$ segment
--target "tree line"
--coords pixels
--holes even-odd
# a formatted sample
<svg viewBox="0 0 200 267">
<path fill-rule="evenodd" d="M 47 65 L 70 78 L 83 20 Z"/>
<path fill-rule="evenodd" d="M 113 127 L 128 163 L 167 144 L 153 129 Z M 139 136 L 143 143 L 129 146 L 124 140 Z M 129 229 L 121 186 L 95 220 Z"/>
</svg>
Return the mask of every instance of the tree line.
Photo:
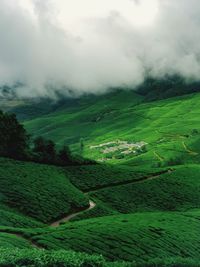
<svg viewBox="0 0 200 267">
<path fill-rule="evenodd" d="M 19 160 L 25 160 L 32 161 L 40 163 L 50 164 L 62 166 L 72 165 L 91 164 L 95 163 L 95 162 L 81 157 L 73 156 L 68 146 L 64 146 L 57 150 L 55 143 L 51 140 L 46 139 L 42 137 L 38 137 L 32 140 L 30 135 L 27 132 L 22 124 L 18 122 L 15 114 L 4 113 L 3 111 L 0 111 L 0 157 L 7 157 Z"/>
</svg>

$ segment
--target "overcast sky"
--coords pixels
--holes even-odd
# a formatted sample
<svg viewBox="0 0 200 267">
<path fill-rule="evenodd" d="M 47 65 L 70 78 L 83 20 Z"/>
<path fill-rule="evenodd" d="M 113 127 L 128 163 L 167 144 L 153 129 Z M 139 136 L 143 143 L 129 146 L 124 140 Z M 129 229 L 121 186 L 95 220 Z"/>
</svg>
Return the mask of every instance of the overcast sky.
<svg viewBox="0 0 200 267">
<path fill-rule="evenodd" d="M 156 77 L 162 77 L 168 74 L 179 74 L 187 78 L 199 79 L 200 75 L 200 0 L 195 0 L 0 0 L 0 85 L 12 85 L 19 81 L 25 85 L 17 89 L 19 96 L 54 96 L 54 91 L 59 90 L 66 95 L 69 90 L 77 95 L 87 92 L 97 93 L 106 91 L 111 87 L 124 87 L 133 88 L 144 81 L 147 74 Z"/>
</svg>

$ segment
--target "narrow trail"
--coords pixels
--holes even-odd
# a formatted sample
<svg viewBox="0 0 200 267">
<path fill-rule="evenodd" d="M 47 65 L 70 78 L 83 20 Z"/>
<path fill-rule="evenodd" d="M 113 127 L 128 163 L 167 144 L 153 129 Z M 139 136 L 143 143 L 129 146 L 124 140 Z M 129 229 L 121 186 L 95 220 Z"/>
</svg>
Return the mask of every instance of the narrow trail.
<svg viewBox="0 0 200 267">
<path fill-rule="evenodd" d="M 89 211 L 89 210 L 93 209 L 96 205 L 95 201 L 89 200 L 89 207 L 80 211 L 79 211 L 75 213 L 70 214 L 65 217 L 50 224 L 49 226 L 54 227 L 54 228 L 59 227 L 60 223 L 70 222 L 69 221 L 69 220 L 75 217 L 83 212 Z M 16 232 L 12 232 L 0 229 L 1 234 L 2 233 L 6 233 L 15 236 L 19 238 L 21 238 L 29 242 L 30 245 L 34 248 L 40 249 L 44 249 L 46 248 L 38 244 L 31 239 L 27 237 L 26 238 L 23 234 Z M 86 193 L 85 194 L 86 196 Z"/>
<path fill-rule="evenodd" d="M 144 182 L 150 180 L 156 179 L 160 177 L 160 175 L 173 172 L 175 170 L 169 169 L 148 177 L 142 178 L 138 178 L 137 180 L 133 180 L 125 182 L 116 183 L 114 184 L 110 184 L 106 186 L 99 186 L 97 189 L 93 188 L 86 192 L 83 193 L 86 195 L 89 193 L 99 190 L 117 186 L 131 184 L 135 184 Z M 80 211 L 68 215 L 59 220 L 56 221 L 50 224 L 49 226 L 54 227 L 54 228 L 59 227 L 60 223 L 63 223 L 68 222 L 73 218 L 84 212 L 91 210 L 96 206 L 96 203 L 94 201 L 90 200 L 89 201 L 89 207 Z M 12 232 L 0 229 L 1 234 L 2 233 L 5 233 L 16 236 L 16 237 L 21 238 L 29 242 L 33 248 L 41 249 L 45 249 L 46 248 L 38 244 L 31 239 L 18 232 Z"/>
<path fill-rule="evenodd" d="M 137 178 L 139 179 L 130 180 L 125 182 L 111 183 L 108 185 L 104 185 L 91 188 L 88 190 L 82 191 L 86 194 L 94 192 L 99 190 L 106 189 L 111 188 L 109 187 L 114 187 L 126 185 L 131 184 L 136 184 L 144 182 L 150 180 L 156 179 L 160 177 L 160 175 L 167 173 L 170 173 L 174 171 L 173 169 L 167 169 L 169 170 L 162 171 L 153 175 L 147 177 Z"/>
<path fill-rule="evenodd" d="M 155 151 L 153 152 L 155 156 L 160 160 L 158 161 L 164 162 L 164 158 L 161 156 Z"/>
<path fill-rule="evenodd" d="M 198 153 L 189 149 L 183 140 L 182 144 L 186 152 L 190 154 L 195 156 L 199 154 Z"/>
<path fill-rule="evenodd" d="M 147 177 L 140 178 L 133 180 L 111 184 L 103 186 L 94 187 L 89 189 L 91 190 L 83 191 L 85 195 L 89 195 L 87 194 L 90 193 L 103 189 L 106 189 L 112 187 L 123 185 L 134 184 L 141 183 L 150 180 L 156 179 L 160 177 L 160 175 L 167 173 L 170 173 L 174 170 L 165 170 L 154 175 Z M 68 215 L 50 224 L 51 227 L 58 227 L 60 224 L 61 223 L 69 222 L 70 220 L 71 219 L 77 216 L 83 212 L 85 212 L 93 209 L 96 205 L 96 203 L 90 199 L 89 202 L 89 207 L 80 211 Z"/>
<path fill-rule="evenodd" d="M 91 200 L 89 200 L 89 206 L 88 208 L 75 213 L 69 215 L 61 219 L 56 221 L 49 225 L 52 227 L 57 227 L 61 224 L 59 223 L 64 223 L 69 221 L 71 219 L 75 217 L 81 213 L 84 212 L 88 211 L 92 209 L 96 206 L 96 203 Z"/>
</svg>

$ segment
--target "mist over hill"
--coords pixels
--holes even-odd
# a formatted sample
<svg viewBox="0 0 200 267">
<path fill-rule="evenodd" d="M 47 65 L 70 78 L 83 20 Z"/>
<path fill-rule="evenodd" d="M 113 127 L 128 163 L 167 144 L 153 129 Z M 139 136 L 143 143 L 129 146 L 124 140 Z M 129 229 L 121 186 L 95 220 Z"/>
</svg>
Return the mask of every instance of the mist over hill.
<svg viewBox="0 0 200 267">
<path fill-rule="evenodd" d="M 46 97 L 55 98 L 58 93 L 67 96 L 78 96 L 88 93 L 98 94 L 107 92 L 112 88 L 125 88 L 134 89 L 143 83 L 148 76 L 154 79 L 161 79 L 167 75 L 178 75 L 188 80 L 199 81 L 200 65 L 199 56 L 200 52 L 199 43 L 200 37 L 199 28 L 200 24 L 199 17 L 199 0 L 190 1 L 184 0 L 155 0 L 149 1 L 145 0 L 133 1 L 129 0 L 109 1 L 96 1 L 86 0 L 84 6 L 80 0 L 76 0 L 72 5 L 69 1 L 55 0 L 41 2 L 34 0 L 2 0 L 0 4 L 0 34 L 1 38 L 0 55 L 0 86 L 15 87 L 15 93 L 20 97 Z M 76 6 L 82 8 L 83 12 L 79 12 Z"/>
<path fill-rule="evenodd" d="M 194 0 L 13 0 L 0 0 L 0 267 L 48 267 L 52 266 L 85 267 L 200 267 L 200 257 L 200 83 L 200 0 Z"/>
</svg>

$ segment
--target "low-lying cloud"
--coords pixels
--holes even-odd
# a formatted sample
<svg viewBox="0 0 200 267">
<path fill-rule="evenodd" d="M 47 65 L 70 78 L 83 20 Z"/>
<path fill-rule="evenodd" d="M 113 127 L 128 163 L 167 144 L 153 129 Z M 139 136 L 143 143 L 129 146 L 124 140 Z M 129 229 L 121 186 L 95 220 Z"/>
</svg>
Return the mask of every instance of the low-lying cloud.
<svg viewBox="0 0 200 267">
<path fill-rule="evenodd" d="M 158 77 L 177 74 L 189 79 L 200 80 L 200 2 L 196 0 L 117 0 L 101 0 L 101 5 L 95 9 L 90 0 L 85 0 L 84 10 L 80 0 L 45 0 L 41 1 L 35 0 L 1 0 L 0 5 L 0 86 L 6 85 L 12 86 L 18 83 L 23 84 L 16 89 L 19 96 L 28 97 L 46 96 L 54 97 L 56 91 L 63 94 L 80 95 L 84 93 L 101 93 L 111 88 L 118 87 L 133 88 L 142 83 L 147 76 Z M 71 8 L 72 2 L 77 5 Z M 95 12 L 90 12 L 92 7 Z M 144 10 L 139 7 L 144 6 Z"/>
</svg>

